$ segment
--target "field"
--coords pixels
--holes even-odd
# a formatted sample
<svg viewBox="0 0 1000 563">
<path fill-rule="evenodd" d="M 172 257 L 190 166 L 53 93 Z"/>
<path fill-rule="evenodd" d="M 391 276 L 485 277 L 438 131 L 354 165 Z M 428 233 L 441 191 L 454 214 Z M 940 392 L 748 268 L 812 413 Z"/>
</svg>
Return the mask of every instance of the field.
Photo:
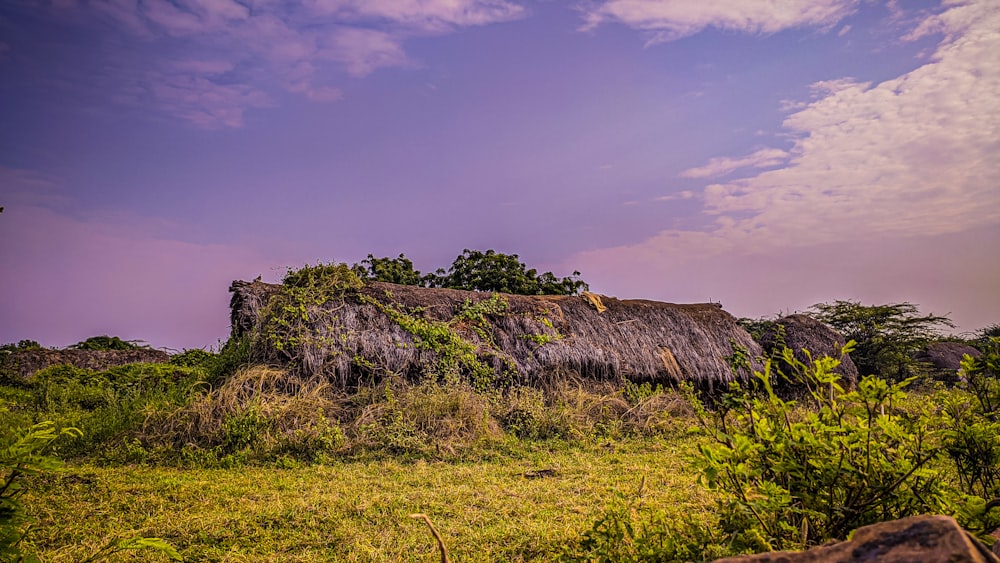
<svg viewBox="0 0 1000 563">
<path fill-rule="evenodd" d="M 481 389 L 470 382 L 388 377 L 349 389 L 273 367 L 247 366 L 233 369 L 223 356 L 184 353 L 167 364 L 135 364 L 98 371 L 57 364 L 25 380 L 0 380 L 0 562 L 34 554 L 43 562 L 167 561 L 173 550 L 186 561 L 347 561 L 439 561 L 434 535 L 417 513 L 429 517 L 454 561 L 635 561 L 709 560 L 731 554 L 803 548 L 846 537 L 856 527 L 915 514 L 947 514 L 989 544 L 1000 525 L 1000 481 L 1000 388 L 995 373 L 1000 363 L 1000 340 L 978 360 L 967 359 L 959 386 L 910 379 L 896 382 L 870 377 L 841 387 L 834 359 L 823 357 L 804 365 L 786 350 L 782 360 L 795 373 L 780 395 L 772 387 L 778 376 L 768 371 L 726 393 L 701 394 L 689 386 L 676 390 L 626 381 L 591 381 L 564 373 L 532 386 Z M 124 549 L 132 538 L 162 538 L 161 549 Z"/>
<path fill-rule="evenodd" d="M 329 463 L 284 469 L 273 467 L 242 467 L 231 469 L 184 469 L 159 467 L 71 465 L 63 472 L 39 479 L 38 487 L 24 498 L 38 522 L 31 541 L 44 561 L 79 561 L 110 539 L 138 534 L 165 538 L 179 549 L 187 561 L 373 561 L 438 561 L 440 556 L 425 523 L 408 517 L 414 513 L 427 513 L 441 533 L 454 561 L 549 561 L 578 540 L 616 495 L 663 507 L 675 515 L 704 509 L 708 499 L 681 458 L 692 447 L 692 437 L 674 436 L 587 447 L 535 444 L 518 455 L 474 462 L 382 461 Z M 149 561 L 151 553 L 134 552 L 128 560 Z"/>
</svg>

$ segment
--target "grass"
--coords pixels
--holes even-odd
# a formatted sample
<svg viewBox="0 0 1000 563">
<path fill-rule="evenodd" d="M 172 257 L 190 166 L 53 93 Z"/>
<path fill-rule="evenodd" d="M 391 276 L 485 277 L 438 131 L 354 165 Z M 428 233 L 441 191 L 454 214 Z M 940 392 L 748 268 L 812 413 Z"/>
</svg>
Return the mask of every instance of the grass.
<svg viewBox="0 0 1000 563">
<path fill-rule="evenodd" d="M 418 511 L 429 515 L 442 534 L 454 561 L 550 561 L 588 529 L 617 493 L 642 489 L 643 500 L 678 515 L 704 510 L 711 502 L 681 458 L 694 447 L 691 436 L 682 435 L 580 445 L 529 443 L 516 456 L 473 462 L 400 461 L 395 459 L 338 462 L 289 468 L 246 466 L 233 469 L 185 469 L 164 467 L 71 465 L 67 471 L 38 479 L 24 499 L 37 523 L 30 541 L 44 562 L 77 561 L 111 539 L 139 535 L 163 537 L 179 549 L 187 561 L 262 562 L 269 561 L 326 562 L 438 561 L 437 549 L 425 524 L 407 516 Z M 121 561 L 149 561 L 150 553 L 122 554 Z"/>
</svg>

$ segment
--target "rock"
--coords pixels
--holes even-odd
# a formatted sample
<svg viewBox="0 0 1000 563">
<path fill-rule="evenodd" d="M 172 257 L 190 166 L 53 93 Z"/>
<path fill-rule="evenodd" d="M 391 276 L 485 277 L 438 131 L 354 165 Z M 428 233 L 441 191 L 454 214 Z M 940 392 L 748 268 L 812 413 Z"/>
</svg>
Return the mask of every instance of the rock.
<svg viewBox="0 0 1000 563">
<path fill-rule="evenodd" d="M 801 314 L 794 314 L 776 320 L 771 328 L 764 331 L 759 341 L 766 354 L 771 356 L 775 353 L 780 354 L 782 345 L 786 346 L 794 351 L 796 358 L 808 365 L 809 361 L 803 350 L 808 350 L 814 359 L 824 356 L 841 357 L 840 351 L 846 343 L 846 339 L 839 333 L 825 324 L 809 316 Z M 849 386 L 855 384 L 859 377 L 858 369 L 849 356 L 844 356 L 836 371 Z M 790 374 L 790 368 L 781 361 L 777 367 L 785 374 Z"/>
<path fill-rule="evenodd" d="M 978 358 L 982 353 L 974 347 L 958 342 L 950 342 L 944 341 L 931 343 L 922 350 L 914 355 L 914 359 L 923 364 L 931 376 L 938 380 L 954 384 L 957 380 L 957 373 L 961 367 L 961 362 L 966 354 Z"/>
<path fill-rule="evenodd" d="M 818 547 L 802 552 L 777 552 L 720 559 L 715 563 L 836 563 L 859 562 L 904 563 L 1000 563 L 1000 559 L 988 550 L 984 545 L 960 528 L 953 518 L 945 516 L 932 516 L 924 515 L 871 525 L 857 529 L 850 540 Z"/>
</svg>

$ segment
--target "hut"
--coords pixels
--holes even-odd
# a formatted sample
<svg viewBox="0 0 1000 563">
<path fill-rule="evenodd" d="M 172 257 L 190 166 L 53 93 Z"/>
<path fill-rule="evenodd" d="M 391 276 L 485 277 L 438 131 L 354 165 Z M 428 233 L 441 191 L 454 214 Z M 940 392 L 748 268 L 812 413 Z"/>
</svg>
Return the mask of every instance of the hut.
<svg viewBox="0 0 1000 563">
<path fill-rule="evenodd" d="M 625 300 L 587 293 L 581 296 L 527 296 L 408 286 L 377 282 L 348 287 L 318 297 L 284 285 L 237 281 L 232 283 L 231 316 L 233 342 L 245 343 L 252 361 L 286 365 L 304 375 L 325 377 L 343 386 L 353 386 L 366 378 L 390 373 L 410 377 L 424 375 L 493 378 L 492 385 L 505 382 L 529 384 L 564 373 L 590 379 L 659 383 L 670 386 L 686 380 L 705 390 L 726 386 L 730 380 L 749 378 L 752 369 L 759 369 L 760 347 L 731 315 L 715 304 L 675 304 L 643 300 Z"/>
<path fill-rule="evenodd" d="M 978 358 L 982 353 L 977 349 L 961 342 L 946 341 L 932 342 L 912 356 L 933 379 L 949 383 L 956 383 L 963 358 L 967 355 Z"/>
<path fill-rule="evenodd" d="M 67 364 L 80 368 L 95 370 L 103 370 L 112 367 L 136 363 L 166 363 L 170 358 L 166 352 L 147 348 L 139 348 L 127 350 L 84 350 L 72 349 L 58 350 L 40 348 L 36 349 L 7 351 L 0 353 L 0 374 L 6 374 L 12 380 L 24 380 L 41 370 L 54 365 Z"/>
<path fill-rule="evenodd" d="M 841 359 L 841 363 L 835 370 L 848 384 L 853 385 L 858 381 L 859 371 L 849 355 L 842 355 L 841 351 L 846 343 L 845 337 L 827 325 L 807 315 L 801 314 L 792 314 L 768 323 L 767 328 L 762 331 L 759 342 L 768 357 L 779 359 L 784 347 L 791 349 L 798 360 L 805 363 L 809 363 L 809 357 L 818 358 L 824 355 Z M 790 376 L 792 368 L 779 360 L 777 367 L 783 373 Z"/>
</svg>

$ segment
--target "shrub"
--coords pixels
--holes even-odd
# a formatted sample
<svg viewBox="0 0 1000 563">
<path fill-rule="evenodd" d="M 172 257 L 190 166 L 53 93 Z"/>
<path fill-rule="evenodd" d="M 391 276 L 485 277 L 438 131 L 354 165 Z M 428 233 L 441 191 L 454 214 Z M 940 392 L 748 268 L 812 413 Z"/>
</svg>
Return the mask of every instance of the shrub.
<svg viewBox="0 0 1000 563">
<path fill-rule="evenodd" d="M 735 383 L 714 412 L 697 408 L 699 424 L 712 440 L 701 447 L 694 461 L 706 485 L 723 493 L 718 507 L 721 528 L 736 537 L 735 548 L 756 551 L 802 548 L 847 536 L 848 532 L 868 524 L 946 508 L 948 503 L 940 474 L 930 463 L 936 456 L 936 445 L 930 441 L 929 415 L 912 416 L 895 407 L 904 398 L 907 381 L 891 384 L 874 377 L 863 378 L 855 390 L 845 392 L 833 370 L 840 361 L 825 356 L 805 366 L 787 348 L 782 359 L 796 370 L 790 376 L 808 390 L 806 409 L 776 396 L 771 385 L 770 361 L 764 372 L 755 374 L 764 395 L 757 397 Z"/>
<path fill-rule="evenodd" d="M 71 349 L 99 351 L 104 350 L 133 350 L 141 347 L 131 342 L 122 340 L 116 336 L 111 336 L 103 335 L 88 338 L 85 340 L 69 347 Z"/>
<path fill-rule="evenodd" d="M 1000 510 L 992 510 L 1000 501 L 1000 338 L 992 338 L 983 355 L 977 358 L 966 356 L 962 363 L 961 378 L 967 393 L 950 393 L 944 402 L 945 449 L 956 466 L 961 490 L 969 496 L 963 509 L 964 524 L 985 539 L 987 535 L 1000 527 Z"/>
</svg>

